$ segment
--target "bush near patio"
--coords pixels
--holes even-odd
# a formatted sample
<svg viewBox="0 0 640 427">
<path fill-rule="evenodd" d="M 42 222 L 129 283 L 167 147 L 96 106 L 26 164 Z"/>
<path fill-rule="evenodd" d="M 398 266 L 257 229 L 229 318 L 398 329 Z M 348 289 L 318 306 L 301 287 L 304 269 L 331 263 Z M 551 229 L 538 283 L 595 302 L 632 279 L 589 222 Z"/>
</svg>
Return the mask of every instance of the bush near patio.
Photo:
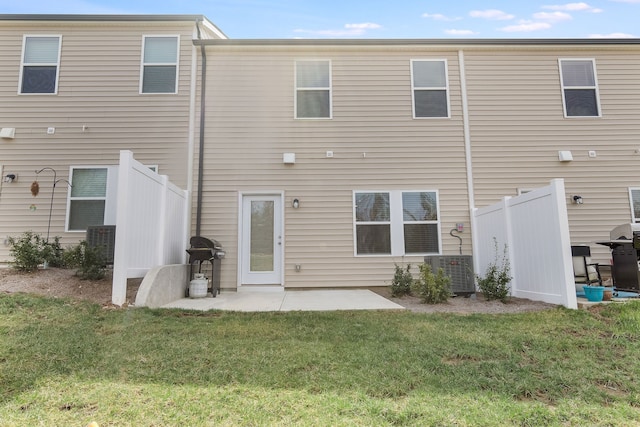
<svg viewBox="0 0 640 427">
<path fill-rule="evenodd" d="M 439 269 L 435 275 L 430 265 L 423 263 L 419 265 L 419 276 L 415 280 L 411 272 L 411 264 L 407 264 L 405 267 L 395 264 L 395 269 L 393 278 L 390 287 L 391 297 L 402 297 L 408 295 L 414 295 L 420 298 L 422 303 L 435 304 L 446 302 L 451 295 L 451 278 L 446 275 L 443 269 Z"/>
<path fill-rule="evenodd" d="M 9 237 L 10 255 L 14 258 L 11 264 L 14 268 L 21 271 L 30 272 L 37 270 L 40 265 L 47 265 L 51 267 L 76 268 L 76 275 L 84 279 L 93 280 L 102 279 L 106 274 L 104 257 L 100 248 L 88 246 L 87 241 L 80 241 L 79 244 L 62 249 L 59 236 L 54 237 L 51 243 L 38 234 L 31 231 L 27 231 L 17 238 Z"/>
<path fill-rule="evenodd" d="M 484 275 L 476 275 L 478 286 L 484 297 L 488 300 L 498 300 L 504 303 L 508 301 L 511 292 L 510 285 L 512 278 L 510 274 L 511 269 L 508 254 L 508 248 L 506 244 L 504 245 L 502 257 L 499 259 L 497 239 L 493 238 L 494 243 L 495 259 L 488 265 Z"/>
<path fill-rule="evenodd" d="M 423 263 L 419 265 L 420 273 L 419 278 L 414 281 L 412 286 L 412 290 L 416 295 L 420 297 L 423 303 L 436 304 L 446 302 L 451 295 L 451 278 L 447 276 L 442 268 L 439 268 L 435 275 L 430 264 Z"/>
<path fill-rule="evenodd" d="M 83 279 L 92 280 L 99 280 L 105 277 L 106 271 L 103 251 L 97 247 L 90 247 L 84 239 L 77 245 L 66 249 L 63 254 L 64 264 L 67 268 L 76 268 L 76 275 Z"/>
<path fill-rule="evenodd" d="M 395 270 L 393 278 L 390 287 L 392 297 L 401 297 L 407 295 L 411 295 L 411 290 L 414 280 L 414 279 L 410 271 L 411 269 L 411 264 L 407 264 L 405 267 L 395 264 Z"/>
<path fill-rule="evenodd" d="M 62 262 L 62 250 L 59 237 L 54 237 L 53 242 L 49 242 L 41 237 L 40 235 L 31 231 L 26 231 L 19 238 L 9 237 L 8 240 L 10 247 L 9 253 L 15 260 L 10 264 L 17 270 L 28 272 L 37 270 L 38 266 L 46 262 L 53 267 L 61 266 Z"/>
</svg>

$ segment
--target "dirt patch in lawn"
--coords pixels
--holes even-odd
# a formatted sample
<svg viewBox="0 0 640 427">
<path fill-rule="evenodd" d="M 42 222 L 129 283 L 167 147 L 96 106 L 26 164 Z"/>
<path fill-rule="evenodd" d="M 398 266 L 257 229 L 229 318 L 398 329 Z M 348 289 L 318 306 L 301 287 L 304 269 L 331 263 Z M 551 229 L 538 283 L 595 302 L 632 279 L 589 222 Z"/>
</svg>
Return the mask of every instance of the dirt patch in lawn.
<svg viewBox="0 0 640 427">
<path fill-rule="evenodd" d="M 0 293 L 10 293 L 21 292 L 57 298 L 72 298 L 90 301 L 105 306 L 111 306 L 112 286 L 112 273 L 109 269 L 106 278 L 97 281 L 83 280 L 76 276 L 74 270 L 54 268 L 42 269 L 29 273 L 20 272 L 11 268 L 0 268 Z M 480 293 L 467 297 L 462 296 L 451 298 L 445 303 L 432 305 L 421 303 L 419 298 L 411 296 L 396 298 L 391 297 L 389 288 L 376 288 L 375 292 L 404 307 L 414 312 L 429 313 L 451 313 L 464 314 L 483 313 L 490 314 L 515 313 L 544 310 L 556 307 L 555 305 L 521 298 L 510 298 L 507 303 L 496 301 L 486 301 Z M 132 305 L 135 301 L 135 297 L 142 279 L 128 279 L 127 294 L 125 306 Z"/>
<path fill-rule="evenodd" d="M 112 298 L 112 271 L 108 270 L 107 275 L 103 279 L 95 281 L 82 279 L 75 275 L 75 270 L 54 268 L 41 269 L 33 272 L 21 272 L 11 268 L 0 268 L 0 293 L 10 293 L 21 292 L 57 298 L 72 298 L 90 301 L 105 306 L 110 306 Z M 129 279 L 127 286 L 126 305 L 133 304 L 141 279 Z"/>
</svg>

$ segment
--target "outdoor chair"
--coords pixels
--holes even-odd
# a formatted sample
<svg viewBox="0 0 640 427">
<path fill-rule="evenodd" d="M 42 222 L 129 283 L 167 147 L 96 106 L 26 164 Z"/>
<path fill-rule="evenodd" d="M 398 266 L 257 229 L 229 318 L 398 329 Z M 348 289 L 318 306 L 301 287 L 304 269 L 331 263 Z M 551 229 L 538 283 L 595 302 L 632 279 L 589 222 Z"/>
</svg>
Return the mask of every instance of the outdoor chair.
<svg viewBox="0 0 640 427">
<path fill-rule="evenodd" d="M 585 245 L 581 245 L 579 246 L 571 246 L 572 256 L 574 275 L 574 279 L 577 291 L 583 291 L 582 286 L 595 284 L 598 286 L 602 286 L 602 278 L 600 272 L 599 265 L 596 263 L 591 263 L 591 254 L 590 247 Z"/>
</svg>

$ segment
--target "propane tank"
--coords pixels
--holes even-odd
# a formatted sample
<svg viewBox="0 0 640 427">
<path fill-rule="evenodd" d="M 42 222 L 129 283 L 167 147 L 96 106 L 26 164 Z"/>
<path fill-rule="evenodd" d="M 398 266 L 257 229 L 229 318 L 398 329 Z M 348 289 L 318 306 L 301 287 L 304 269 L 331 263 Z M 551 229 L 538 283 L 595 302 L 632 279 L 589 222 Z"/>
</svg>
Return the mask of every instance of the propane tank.
<svg viewBox="0 0 640 427">
<path fill-rule="evenodd" d="M 189 286 L 189 298 L 202 298 L 206 297 L 208 288 L 208 280 L 203 273 L 196 273 L 193 280 L 190 281 Z"/>
</svg>

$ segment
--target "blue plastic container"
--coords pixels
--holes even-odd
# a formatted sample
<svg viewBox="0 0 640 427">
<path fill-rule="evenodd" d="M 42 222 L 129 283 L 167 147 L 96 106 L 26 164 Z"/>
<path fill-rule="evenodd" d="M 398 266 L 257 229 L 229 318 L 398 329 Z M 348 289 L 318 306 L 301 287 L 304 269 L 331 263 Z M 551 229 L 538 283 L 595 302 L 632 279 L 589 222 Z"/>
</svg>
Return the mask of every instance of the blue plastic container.
<svg viewBox="0 0 640 427">
<path fill-rule="evenodd" d="M 591 286 L 585 285 L 583 288 L 586 297 L 588 301 L 593 302 L 599 302 L 603 301 L 605 287 L 601 286 Z"/>
</svg>

